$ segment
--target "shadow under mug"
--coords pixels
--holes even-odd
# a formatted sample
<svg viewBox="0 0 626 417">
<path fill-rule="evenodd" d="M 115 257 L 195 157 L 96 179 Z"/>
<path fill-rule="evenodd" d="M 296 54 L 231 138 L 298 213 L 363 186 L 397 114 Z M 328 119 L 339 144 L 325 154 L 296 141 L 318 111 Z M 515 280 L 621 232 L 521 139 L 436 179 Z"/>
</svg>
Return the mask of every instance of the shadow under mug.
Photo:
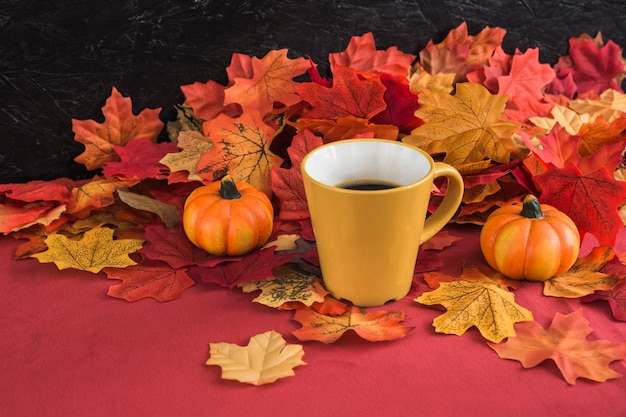
<svg viewBox="0 0 626 417">
<path fill-rule="evenodd" d="M 319 256 L 323 280 L 327 290 L 335 297 L 363 307 L 383 305 L 388 301 L 401 299 L 408 294 L 412 283 L 419 246 L 433 236 L 447 224 L 460 205 L 464 190 L 462 177 L 456 169 L 442 162 L 436 162 L 423 150 L 401 142 L 381 139 L 347 139 L 323 145 L 308 153 L 301 163 L 304 185 Z M 433 182 L 437 177 L 446 177 L 448 181 L 446 194 L 437 209 L 427 219 L 427 213 Z M 392 188 L 373 190 L 356 190 L 342 187 L 356 183 L 392 183 Z"/>
</svg>

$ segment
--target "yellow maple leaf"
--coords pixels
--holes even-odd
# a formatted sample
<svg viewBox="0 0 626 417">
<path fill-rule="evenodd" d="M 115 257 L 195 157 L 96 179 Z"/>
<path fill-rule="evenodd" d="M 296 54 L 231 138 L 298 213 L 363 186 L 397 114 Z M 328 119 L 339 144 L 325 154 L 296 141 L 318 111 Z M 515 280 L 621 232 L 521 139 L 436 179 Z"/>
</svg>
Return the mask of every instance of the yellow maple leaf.
<svg viewBox="0 0 626 417">
<path fill-rule="evenodd" d="M 277 268 L 273 271 L 275 277 L 267 279 L 246 282 L 239 285 L 244 292 L 249 293 L 254 291 L 261 290 L 261 294 L 252 301 L 271 307 L 277 308 L 287 302 L 300 302 L 306 306 L 310 306 L 316 302 L 323 302 L 327 293 L 321 284 L 320 278 L 316 275 L 302 270 L 291 265 L 284 265 Z"/>
<path fill-rule="evenodd" d="M 434 319 L 433 325 L 438 333 L 461 335 L 472 326 L 476 326 L 483 337 L 492 342 L 497 343 L 505 338 L 515 336 L 514 323 L 524 321 L 529 321 L 533 319 L 532 312 L 514 303 L 514 295 L 490 279 L 468 281 L 462 280 L 451 282 L 440 282 L 439 288 L 423 294 L 414 301 L 427 305 L 443 305 L 448 311 Z"/>
<path fill-rule="evenodd" d="M 102 227 L 88 230 L 81 240 L 73 240 L 59 234 L 50 235 L 44 240 L 49 250 L 31 255 L 41 262 L 54 262 L 59 269 L 73 268 L 97 273 L 106 267 L 115 267 L 120 268 L 137 264 L 127 255 L 138 250 L 144 242 L 138 239 L 113 239 L 113 229 Z"/>
<path fill-rule="evenodd" d="M 203 178 L 196 173 L 196 167 L 203 153 L 210 151 L 213 147 L 213 143 L 205 136 L 201 132 L 189 130 L 191 131 L 181 131 L 178 136 L 178 145 L 182 150 L 178 152 L 166 154 L 159 162 L 164 165 L 168 166 L 171 172 L 187 171 L 189 173 L 188 177 L 188 181 L 199 180 Z"/>
<path fill-rule="evenodd" d="M 508 96 L 491 94 L 482 84 L 468 83 L 457 83 L 455 95 L 451 95 L 441 91 L 423 92 L 419 98 L 420 107 L 415 115 L 426 122 L 412 131 L 410 135 L 404 137 L 402 141 L 419 147 L 430 153 L 445 153 L 444 161 L 454 166 L 459 166 L 488 159 L 502 163 L 509 162 L 511 152 L 514 148 L 511 137 L 519 126 L 516 122 L 501 120 Z"/>
<path fill-rule="evenodd" d="M 617 118 L 622 117 L 623 113 L 626 112 L 626 94 L 613 89 L 608 89 L 601 93 L 599 99 L 580 99 L 570 100 L 568 104 L 571 109 L 579 114 L 589 114 L 590 120 L 594 120 L 601 114 L 606 122 L 610 122 Z"/>
<path fill-rule="evenodd" d="M 243 347 L 235 344 L 222 342 L 218 343 L 210 343 L 210 356 L 205 365 L 216 365 L 221 367 L 222 371 L 221 377 L 224 379 L 235 380 L 246 383 L 257 385 L 272 383 L 281 378 L 295 375 L 293 369 L 297 366 L 307 364 L 302 359 L 304 352 L 301 345 L 287 344 L 280 333 L 273 330 L 251 337 L 247 346 Z"/>
<path fill-rule="evenodd" d="M 615 254 L 615 250 L 610 247 L 596 247 L 586 256 L 577 260 L 575 264 L 565 273 L 550 279 L 544 282 L 544 287 L 543 294 L 547 296 L 570 298 L 577 298 L 591 294 L 598 290 L 610 290 L 620 281 L 621 277 L 609 274 L 599 272 L 605 264 L 613 258 Z"/>
</svg>

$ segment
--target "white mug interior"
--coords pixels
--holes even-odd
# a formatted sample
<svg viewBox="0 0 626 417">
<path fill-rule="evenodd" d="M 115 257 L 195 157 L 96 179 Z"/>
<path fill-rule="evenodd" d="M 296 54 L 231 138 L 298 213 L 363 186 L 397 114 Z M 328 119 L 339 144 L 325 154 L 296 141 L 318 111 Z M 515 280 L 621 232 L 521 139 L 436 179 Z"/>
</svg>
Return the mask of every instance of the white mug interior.
<svg viewBox="0 0 626 417">
<path fill-rule="evenodd" d="M 432 168 L 432 161 L 417 149 L 409 145 L 389 140 L 350 139 L 327 144 L 313 150 L 307 157 L 303 168 L 312 179 L 325 185 L 334 187 L 339 184 L 353 181 L 374 180 L 389 182 L 402 186 L 407 186 L 420 180 L 426 176 Z"/>
</svg>

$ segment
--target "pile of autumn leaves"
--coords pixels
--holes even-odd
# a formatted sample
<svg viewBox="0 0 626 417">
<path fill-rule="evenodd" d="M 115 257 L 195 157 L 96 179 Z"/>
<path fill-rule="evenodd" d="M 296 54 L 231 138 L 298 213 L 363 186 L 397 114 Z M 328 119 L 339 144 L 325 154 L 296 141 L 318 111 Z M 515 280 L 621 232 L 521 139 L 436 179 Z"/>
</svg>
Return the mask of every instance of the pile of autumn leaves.
<svg viewBox="0 0 626 417">
<path fill-rule="evenodd" d="M 134 116 L 130 100 L 114 89 L 102 109 L 104 122 L 72 120 L 75 139 L 86 146 L 75 161 L 101 173 L 86 181 L 60 180 L 0 185 L 0 232 L 27 240 L 19 245 L 15 258 L 33 257 L 59 266 L 104 273 L 123 283 L 111 286 L 108 294 L 132 301 L 147 297 L 170 301 L 198 280 L 262 293 L 255 301 L 278 308 L 292 308 L 303 327 L 294 333 L 300 340 L 335 341 L 349 328 L 368 340 L 389 340 L 403 337 L 412 329 L 398 324 L 405 319 L 402 311 L 361 311 L 329 297 L 321 284 L 299 164 L 306 153 L 326 142 L 357 137 L 374 137 L 411 143 L 459 169 L 467 187 L 456 222 L 482 224 L 491 211 L 531 193 L 572 217 L 582 235 L 592 234 L 600 246 L 564 277 L 546 283 L 546 295 L 577 297 L 588 295 L 608 300 L 616 319 L 626 320 L 626 302 L 621 295 L 624 256 L 612 250 L 619 230 L 623 227 L 621 211 L 626 195 L 622 157 L 625 146 L 626 98 L 620 87 L 626 74 L 620 46 L 586 35 L 570 39 L 569 53 L 552 66 L 540 62 L 537 48 L 506 54 L 500 46 L 506 32 L 500 28 L 486 28 L 472 37 L 463 23 L 437 45 L 430 41 L 417 57 L 392 47 L 377 51 L 372 34 L 352 38 L 344 52 L 329 54 L 331 78 L 324 78 L 311 60 L 287 57 L 288 50 L 271 50 L 262 59 L 235 53 L 227 69 L 228 85 L 211 81 L 181 86 L 186 102 L 178 108 L 178 119 L 166 126 L 171 142 L 157 143 L 156 138 L 165 127 L 159 118 L 160 109 L 145 109 Z M 214 257 L 194 247 L 186 238 L 179 221 L 185 199 L 194 188 L 224 177 L 226 173 L 267 193 L 276 204 L 275 232 L 267 246 L 241 258 Z M 512 298 L 507 282 L 481 265 L 466 265 L 462 277 L 445 277 L 429 271 L 424 276 L 433 290 L 416 300 L 424 304 L 440 304 L 435 291 L 466 291 L 445 285 L 478 285 L 492 301 Z M 493 323 L 459 323 L 440 318 L 435 330 L 458 335 L 475 325 L 490 342 L 524 340 L 512 327 L 518 321 L 532 323 L 532 314 L 520 307 L 518 317 L 506 317 L 499 334 L 488 330 Z M 580 376 L 601 381 L 618 376 L 607 367 L 610 360 L 626 357 L 626 344 L 613 344 L 618 347 L 595 374 L 564 374 L 571 384 Z M 570 292 L 580 280 L 593 281 L 586 293 Z M 307 73 L 311 81 L 293 81 Z M 477 308 L 494 307 L 479 300 Z M 585 319 L 571 316 L 577 326 Z"/>
</svg>

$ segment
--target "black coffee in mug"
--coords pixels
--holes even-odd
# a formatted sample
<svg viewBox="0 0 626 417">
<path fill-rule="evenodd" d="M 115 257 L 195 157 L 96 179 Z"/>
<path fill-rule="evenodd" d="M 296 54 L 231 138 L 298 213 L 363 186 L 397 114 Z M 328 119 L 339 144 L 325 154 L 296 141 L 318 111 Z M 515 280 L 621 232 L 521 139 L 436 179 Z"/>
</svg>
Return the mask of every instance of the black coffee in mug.
<svg viewBox="0 0 626 417">
<path fill-rule="evenodd" d="M 400 186 L 399 184 L 387 181 L 381 180 L 366 180 L 352 180 L 343 182 L 336 185 L 336 187 L 351 190 L 366 191 L 370 191 L 383 190 L 395 188 Z"/>
</svg>

